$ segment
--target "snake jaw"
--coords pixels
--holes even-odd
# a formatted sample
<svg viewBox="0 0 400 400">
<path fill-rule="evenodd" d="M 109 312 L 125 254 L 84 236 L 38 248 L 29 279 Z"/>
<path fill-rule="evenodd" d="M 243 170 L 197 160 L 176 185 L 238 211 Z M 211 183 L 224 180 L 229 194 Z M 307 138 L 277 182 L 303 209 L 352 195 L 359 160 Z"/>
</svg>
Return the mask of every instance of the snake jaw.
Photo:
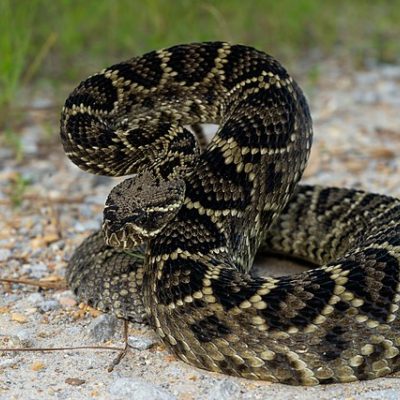
<svg viewBox="0 0 400 400">
<path fill-rule="evenodd" d="M 112 247 L 119 248 L 121 244 L 121 242 L 118 238 L 118 236 L 116 233 L 112 233 L 109 237 L 106 233 L 105 236 L 105 241 L 107 245 Z"/>
<path fill-rule="evenodd" d="M 103 231 L 106 244 L 114 248 L 123 249 L 131 249 L 136 247 L 142 244 L 148 240 L 156 236 L 161 232 L 162 228 L 155 230 L 150 232 L 137 225 L 130 223 L 123 224 L 121 228 L 117 229 L 113 229 L 113 226 L 110 220 L 105 220 L 102 226 Z"/>
<path fill-rule="evenodd" d="M 114 228 L 111 221 L 105 220 L 102 227 L 106 244 L 112 247 L 122 249 L 127 249 L 135 247 L 141 244 L 146 240 L 145 236 L 138 234 L 138 230 L 130 223 L 124 225 L 118 229 L 112 229 Z"/>
</svg>

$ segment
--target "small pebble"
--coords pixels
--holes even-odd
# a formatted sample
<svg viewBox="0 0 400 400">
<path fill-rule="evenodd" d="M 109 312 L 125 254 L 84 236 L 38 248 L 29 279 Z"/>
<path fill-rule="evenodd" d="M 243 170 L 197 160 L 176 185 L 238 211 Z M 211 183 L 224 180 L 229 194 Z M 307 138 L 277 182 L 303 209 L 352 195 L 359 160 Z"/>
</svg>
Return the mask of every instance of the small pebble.
<svg viewBox="0 0 400 400">
<path fill-rule="evenodd" d="M 167 391 L 157 386 L 144 381 L 139 379 L 131 378 L 118 378 L 112 382 L 109 388 L 109 393 L 114 396 L 121 398 L 131 398 L 137 400 L 176 400 L 176 397 L 171 394 Z"/>
<path fill-rule="evenodd" d="M 52 252 L 63 250 L 65 246 L 65 241 L 63 240 L 59 240 L 56 242 L 54 242 L 50 244 L 50 248 Z"/>
<path fill-rule="evenodd" d="M 35 305 L 35 306 L 44 301 L 44 297 L 40 293 L 36 292 L 31 294 L 27 297 L 27 300 L 30 304 Z"/>
<path fill-rule="evenodd" d="M 144 350 L 148 349 L 153 346 L 156 342 L 156 340 L 153 340 L 148 338 L 132 336 L 128 336 L 128 345 L 133 348 L 139 350 Z"/>
<path fill-rule="evenodd" d="M 74 307 L 77 303 L 77 302 L 73 293 L 70 290 L 66 290 L 60 293 L 55 293 L 52 297 L 58 301 L 62 307 Z"/>
<path fill-rule="evenodd" d="M 18 336 L 14 335 L 8 337 L 8 347 L 11 348 L 22 348 L 23 346 L 22 342 L 21 341 Z"/>
<path fill-rule="evenodd" d="M 13 359 L 4 359 L 0 360 L 0 370 L 2 369 L 11 368 L 17 365 L 17 360 Z"/>
<path fill-rule="evenodd" d="M 60 303 L 56 300 L 45 300 L 39 304 L 41 311 L 46 312 L 52 311 L 57 309 L 60 307 Z"/>
<path fill-rule="evenodd" d="M 20 300 L 20 297 L 14 293 L 10 294 L 11 293 L 5 293 L 3 298 L 1 299 L 6 303 L 12 303 L 17 301 Z"/>
<path fill-rule="evenodd" d="M 66 297 L 60 297 L 59 302 L 61 306 L 66 308 L 67 307 L 74 307 L 77 303 L 77 302 L 73 297 L 69 297 L 65 296 Z"/>
<path fill-rule="evenodd" d="M 13 259 L 9 259 L 7 265 L 8 263 L 8 267 L 13 268 L 18 268 L 20 265 L 20 261 Z M 17 247 L 16 245 L 15 249 Z"/>
<path fill-rule="evenodd" d="M 111 315 L 104 314 L 94 319 L 89 326 L 89 331 L 91 336 L 98 342 L 103 342 L 110 339 L 114 336 L 118 321 L 118 319 Z"/>
<path fill-rule="evenodd" d="M 19 339 L 21 345 L 26 348 L 28 347 L 32 347 L 33 343 L 32 338 L 33 336 L 32 331 L 25 329 L 21 329 L 19 330 L 18 330 L 15 336 Z"/>
<path fill-rule="evenodd" d="M 79 386 L 85 383 L 86 381 L 82 379 L 78 378 L 68 378 L 65 380 L 65 384 L 66 383 L 73 386 Z"/>
<path fill-rule="evenodd" d="M 8 249 L 0 249 L 0 261 L 5 261 L 11 257 L 11 251 Z"/>
<path fill-rule="evenodd" d="M 29 270 L 29 276 L 35 279 L 40 279 L 47 275 L 48 275 L 48 268 L 44 263 L 40 262 L 39 263 L 28 265 L 24 265 L 23 268 Z"/>
<path fill-rule="evenodd" d="M 30 235 L 35 237 L 40 236 L 43 234 L 43 227 L 42 223 L 44 221 L 42 221 L 38 223 L 37 223 L 31 228 L 29 230 Z"/>
</svg>

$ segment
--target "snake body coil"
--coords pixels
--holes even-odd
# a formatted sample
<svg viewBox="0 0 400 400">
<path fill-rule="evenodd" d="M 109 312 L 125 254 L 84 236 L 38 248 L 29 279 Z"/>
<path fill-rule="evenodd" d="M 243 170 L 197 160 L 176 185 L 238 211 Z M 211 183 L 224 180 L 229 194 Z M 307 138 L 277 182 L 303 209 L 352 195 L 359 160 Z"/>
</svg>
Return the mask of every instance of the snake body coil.
<svg viewBox="0 0 400 400">
<path fill-rule="evenodd" d="M 249 47 L 216 42 L 177 46 L 153 52 L 110 67 L 82 82 L 67 99 L 61 118 L 61 136 L 66 153 L 78 166 L 90 172 L 115 176 L 136 174 L 115 187 L 106 202 L 103 229 L 90 237 L 77 249 L 70 262 L 67 279 L 76 294 L 94 306 L 131 320 L 148 319 L 164 342 L 183 360 L 197 367 L 243 377 L 293 384 L 309 385 L 377 378 L 399 369 L 400 325 L 399 321 L 400 201 L 393 198 L 354 190 L 297 185 L 306 164 L 312 140 L 312 125 L 307 104 L 301 90 L 280 64 L 270 56 Z M 285 253 L 317 265 L 300 274 L 276 278 L 250 276 L 253 260 L 258 251 Z M 197 125 L 202 123 L 215 123 L 220 127 L 213 139 L 206 147 Z M 200 140 L 186 127 L 194 126 Z"/>
</svg>

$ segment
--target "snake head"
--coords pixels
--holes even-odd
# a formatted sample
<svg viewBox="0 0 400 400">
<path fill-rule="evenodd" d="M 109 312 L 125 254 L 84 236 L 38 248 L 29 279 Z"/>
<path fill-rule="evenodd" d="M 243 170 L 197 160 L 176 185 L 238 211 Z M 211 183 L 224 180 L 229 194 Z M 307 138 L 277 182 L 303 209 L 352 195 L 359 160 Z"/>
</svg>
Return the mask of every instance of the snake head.
<svg viewBox="0 0 400 400">
<path fill-rule="evenodd" d="M 129 249 L 139 245 L 157 236 L 174 217 L 183 204 L 185 191 L 185 182 L 180 179 L 169 181 L 156 177 L 150 172 L 145 171 L 132 178 L 125 180 L 112 189 L 106 201 L 103 218 L 103 231 L 106 243 L 111 246 L 116 248 Z"/>
</svg>

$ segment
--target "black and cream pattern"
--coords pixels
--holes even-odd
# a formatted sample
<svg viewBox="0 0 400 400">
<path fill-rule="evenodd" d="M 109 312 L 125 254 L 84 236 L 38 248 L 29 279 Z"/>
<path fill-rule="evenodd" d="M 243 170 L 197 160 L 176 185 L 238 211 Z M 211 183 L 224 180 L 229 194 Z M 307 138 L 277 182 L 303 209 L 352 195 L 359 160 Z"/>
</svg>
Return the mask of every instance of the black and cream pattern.
<svg viewBox="0 0 400 400">
<path fill-rule="evenodd" d="M 93 306 L 126 319 L 150 322 L 164 342 L 183 360 L 197 367 L 243 377 L 299 385 L 350 381 L 380 377 L 400 369 L 399 275 L 400 265 L 400 201 L 386 196 L 348 189 L 297 185 L 306 164 L 312 141 L 312 123 L 307 103 L 299 87 L 275 59 L 250 47 L 214 42 L 176 46 L 144 55 L 110 67 L 82 82 L 67 99 L 61 116 L 61 138 L 68 157 L 81 168 L 93 173 L 115 176 L 137 174 L 113 188 L 106 204 L 103 229 L 85 240 L 70 260 L 67 276 L 69 284 L 78 296 Z M 310 270 L 299 274 L 277 278 L 251 276 L 251 269 L 256 253 L 264 251 L 286 254 L 310 262 Z M 216 123 L 220 128 L 207 146 L 198 125 L 202 123 Z"/>
</svg>

